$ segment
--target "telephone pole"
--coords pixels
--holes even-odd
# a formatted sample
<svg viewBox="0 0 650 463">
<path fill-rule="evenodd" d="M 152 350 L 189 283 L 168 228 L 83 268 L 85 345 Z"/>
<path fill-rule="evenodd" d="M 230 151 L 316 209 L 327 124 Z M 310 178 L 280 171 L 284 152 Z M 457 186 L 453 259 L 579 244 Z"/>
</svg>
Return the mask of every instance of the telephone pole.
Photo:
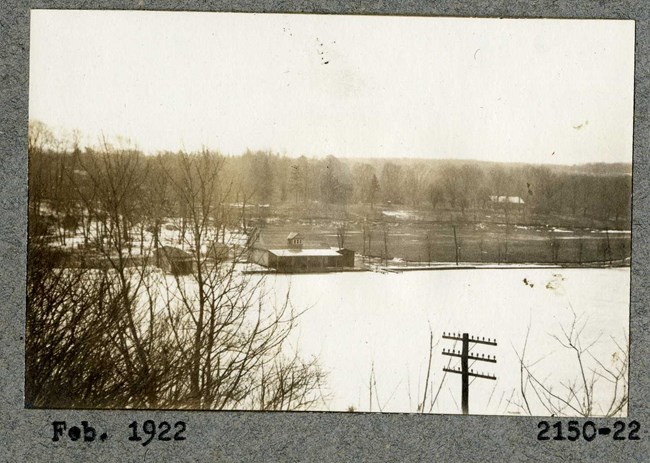
<svg viewBox="0 0 650 463">
<path fill-rule="evenodd" d="M 455 225 L 452 225 L 454 240 L 455 252 L 455 256 L 456 266 L 460 265 L 459 264 L 460 256 L 460 246 L 458 242 L 457 236 L 456 227 Z"/>
<path fill-rule="evenodd" d="M 461 359 L 460 369 L 443 367 L 443 371 L 452 373 L 461 374 L 462 380 L 462 388 L 461 392 L 462 402 L 462 414 L 468 414 L 469 386 L 469 376 L 473 377 L 493 380 L 497 380 L 495 376 L 489 374 L 474 372 L 474 370 L 469 368 L 469 361 L 479 361 L 492 363 L 496 363 L 496 357 L 475 354 L 470 354 L 469 349 L 469 343 L 497 346 L 497 342 L 493 339 L 480 338 L 476 336 L 471 336 L 467 333 L 443 333 L 443 339 L 449 339 L 462 342 L 462 346 L 461 351 L 443 349 L 442 354 L 453 357 L 457 357 Z"/>
</svg>

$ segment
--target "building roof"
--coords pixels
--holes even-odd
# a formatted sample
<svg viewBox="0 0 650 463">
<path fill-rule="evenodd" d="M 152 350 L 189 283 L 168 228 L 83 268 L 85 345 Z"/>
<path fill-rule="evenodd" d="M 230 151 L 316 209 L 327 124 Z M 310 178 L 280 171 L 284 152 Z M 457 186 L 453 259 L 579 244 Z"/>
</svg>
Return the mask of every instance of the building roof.
<svg viewBox="0 0 650 463">
<path fill-rule="evenodd" d="M 178 248 L 171 246 L 164 246 L 159 248 L 158 252 L 162 253 L 165 257 L 175 259 L 187 259 L 192 258 L 192 255 Z"/>
<path fill-rule="evenodd" d="M 341 254 L 335 250 L 326 248 L 324 249 L 269 249 L 268 252 L 280 257 L 300 256 L 305 257 L 311 256 L 314 257 L 319 256 L 332 257 L 341 256 Z"/>
<path fill-rule="evenodd" d="M 493 202 L 504 203 L 508 202 L 506 203 L 524 204 L 524 202 L 522 198 L 518 196 L 499 196 L 491 195 L 489 199 Z"/>
<path fill-rule="evenodd" d="M 291 232 L 287 237 L 288 241 L 289 240 L 297 238 L 302 238 L 302 236 L 300 233 L 296 232 Z"/>
</svg>

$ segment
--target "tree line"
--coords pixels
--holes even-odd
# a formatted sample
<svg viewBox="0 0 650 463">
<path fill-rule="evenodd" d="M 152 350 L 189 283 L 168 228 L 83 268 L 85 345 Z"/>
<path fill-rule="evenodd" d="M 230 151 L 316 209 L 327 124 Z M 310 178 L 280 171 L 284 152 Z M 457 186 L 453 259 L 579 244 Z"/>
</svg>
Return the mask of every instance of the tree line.
<svg viewBox="0 0 650 463">
<path fill-rule="evenodd" d="M 285 206 L 312 204 L 331 205 L 368 205 L 371 209 L 377 207 L 404 207 L 465 212 L 471 209 L 487 209 L 495 207 L 494 197 L 518 197 L 530 214 L 561 215 L 610 221 L 613 227 L 628 228 L 631 206 L 631 165 L 586 164 L 581 166 L 556 166 L 451 160 L 380 159 L 342 159 L 331 156 L 321 159 L 302 157 L 294 158 L 270 152 L 248 151 L 238 156 L 224 156 L 216 152 L 222 163 L 220 182 L 230 187 L 224 201 L 245 205 L 249 203 Z M 33 136 L 33 145 L 38 147 L 39 156 L 30 156 L 30 192 L 37 202 L 44 198 L 62 200 L 63 169 L 85 175 L 78 167 L 84 161 L 89 166 L 97 156 L 97 150 L 52 141 L 52 137 Z M 184 153 L 161 153 L 156 156 L 147 156 L 136 150 L 131 151 L 140 158 L 139 164 L 152 175 L 139 178 L 131 191 L 136 197 L 140 191 L 150 195 L 158 187 L 149 181 L 160 177 L 154 172 L 160 168 L 162 158 L 167 163 Z"/>
</svg>

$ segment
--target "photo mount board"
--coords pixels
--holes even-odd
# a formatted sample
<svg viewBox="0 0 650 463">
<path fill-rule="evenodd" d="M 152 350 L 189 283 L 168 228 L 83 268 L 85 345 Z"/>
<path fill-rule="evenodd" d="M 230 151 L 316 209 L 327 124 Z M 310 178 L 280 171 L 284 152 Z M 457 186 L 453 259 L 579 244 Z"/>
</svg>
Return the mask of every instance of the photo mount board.
<svg viewBox="0 0 650 463">
<path fill-rule="evenodd" d="M 571 461 L 642 461 L 647 454 L 648 396 L 647 354 L 649 350 L 647 276 L 648 248 L 646 240 L 647 207 L 648 149 L 648 103 L 647 60 L 650 39 L 647 27 L 648 7 L 615 2 L 597 7 L 588 2 L 538 2 L 534 7 L 497 5 L 491 2 L 420 4 L 385 3 L 379 8 L 370 2 L 342 7 L 337 2 L 303 5 L 238 3 L 237 8 L 227 4 L 212 5 L 216 10 L 249 12 L 374 14 L 436 16 L 522 17 L 636 19 L 636 43 L 633 204 L 630 327 L 630 398 L 626 424 L 635 419 L 641 426 L 640 441 L 615 441 L 609 436 L 599 436 L 593 441 L 537 441 L 538 421 L 554 419 L 529 417 L 289 412 L 285 413 L 243 412 L 46 410 L 24 409 L 24 340 L 27 213 L 27 161 L 26 157 L 28 92 L 29 8 L 58 8 L 129 9 L 139 6 L 129 2 L 68 2 L 16 2 L 14 9 L 1 12 L 7 28 L 0 53 L 8 70 L 0 96 L 3 109 L 0 142 L 3 151 L 1 240 L 0 250 L 2 279 L 0 321 L 3 360 L 0 371 L 3 458 L 15 461 L 44 461 L 52 459 L 64 461 L 154 461 L 162 458 L 181 461 L 343 461 L 430 460 L 455 461 L 529 460 L 550 461 L 559 458 Z M 173 443 L 155 442 L 145 447 L 128 439 L 130 422 L 149 420 L 187 423 L 187 440 Z M 86 421 L 109 436 L 105 442 L 52 442 L 52 421 L 65 421 L 71 426 Z M 179 8 L 176 2 L 141 3 L 145 9 L 166 10 Z M 180 8 L 199 12 L 207 8 L 203 2 L 182 2 Z M 594 418 L 596 425 L 613 426 L 614 419 Z M 570 419 L 557 419 L 566 425 Z"/>
</svg>

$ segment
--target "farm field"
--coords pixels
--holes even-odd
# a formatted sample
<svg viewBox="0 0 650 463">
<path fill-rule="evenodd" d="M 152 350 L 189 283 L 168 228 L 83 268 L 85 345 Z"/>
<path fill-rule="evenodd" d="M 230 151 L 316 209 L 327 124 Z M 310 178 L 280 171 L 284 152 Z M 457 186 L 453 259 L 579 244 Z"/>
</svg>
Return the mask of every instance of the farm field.
<svg viewBox="0 0 650 463">
<path fill-rule="evenodd" d="M 576 265 L 615 262 L 619 264 L 629 263 L 631 236 L 629 229 L 610 230 L 603 227 L 585 225 L 573 226 L 566 224 L 567 220 L 555 220 L 563 225 L 543 225 L 536 221 L 506 224 L 503 215 L 482 212 L 470 214 L 463 220 L 460 214 L 440 214 L 434 221 L 426 213 L 422 214 L 417 211 L 385 210 L 377 214 L 379 219 L 367 220 L 353 217 L 348 220 L 335 221 L 330 218 L 315 218 L 269 217 L 260 221 L 260 245 L 268 247 L 281 247 L 285 245 L 287 235 L 291 232 L 300 232 L 304 237 L 306 245 L 317 246 L 338 246 L 340 227 L 344 224 L 344 247 L 355 250 L 357 254 L 384 259 L 411 262 L 456 262 L 454 227 L 459 247 L 459 258 L 460 262 L 505 263 L 551 263 Z M 453 216 L 455 220 L 441 220 L 444 216 L 449 217 Z"/>
</svg>

